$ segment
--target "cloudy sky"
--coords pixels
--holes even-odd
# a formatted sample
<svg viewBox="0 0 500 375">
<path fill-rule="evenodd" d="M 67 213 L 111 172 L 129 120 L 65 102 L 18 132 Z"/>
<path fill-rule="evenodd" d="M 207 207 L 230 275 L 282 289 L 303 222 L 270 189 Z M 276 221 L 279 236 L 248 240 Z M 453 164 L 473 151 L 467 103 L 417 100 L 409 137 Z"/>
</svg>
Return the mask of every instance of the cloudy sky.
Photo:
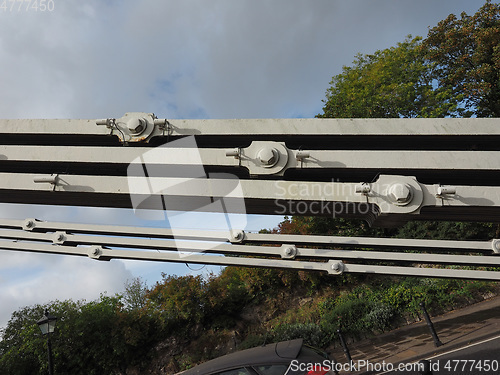
<svg viewBox="0 0 500 375">
<path fill-rule="evenodd" d="M 395 45 L 409 34 L 425 36 L 429 28 L 451 13 L 460 14 L 463 10 L 472 15 L 484 2 L 476 0 L 186 0 L 179 1 L 113 0 L 46 0 L 50 10 L 42 11 L 40 5 L 44 0 L 25 0 L 21 7 L 21 2 L 7 1 L 7 8 L 0 8 L 0 118 L 117 118 L 131 111 L 153 112 L 161 118 L 266 118 L 311 117 L 321 112 L 323 98 L 331 78 L 352 62 L 356 53 L 368 53 Z M 183 274 L 208 271 L 194 271 L 183 265 L 176 265 L 113 261 L 106 264 L 79 258 L 13 253 L 0 250 L 0 327 L 4 326 L 13 311 L 22 306 L 58 299 L 93 299 L 106 291 L 111 294 L 122 291 L 125 280 L 141 276 L 151 285 L 161 278 L 161 272 Z M 128 210 L 116 210 L 8 205 L 0 205 L 0 217 L 21 219 L 32 217 L 47 220 L 139 225 L 140 221 Z M 279 218 L 253 217 L 248 219 L 248 230 L 273 227 Z"/>
</svg>

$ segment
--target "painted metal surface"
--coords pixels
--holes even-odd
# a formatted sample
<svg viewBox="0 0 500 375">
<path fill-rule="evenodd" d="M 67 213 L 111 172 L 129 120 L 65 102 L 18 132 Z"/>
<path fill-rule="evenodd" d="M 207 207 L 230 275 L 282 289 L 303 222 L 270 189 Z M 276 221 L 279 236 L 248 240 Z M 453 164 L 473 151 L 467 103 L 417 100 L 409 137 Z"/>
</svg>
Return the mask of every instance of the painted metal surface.
<svg viewBox="0 0 500 375">
<path fill-rule="evenodd" d="M 162 228 L 147 228 L 86 225 L 82 224 L 44 222 L 33 219 L 0 221 L 0 249 L 85 256 L 98 260 L 125 259 L 166 261 L 228 265 L 286 268 L 327 272 L 331 274 L 339 274 L 348 272 L 390 274 L 432 277 L 458 277 L 467 279 L 500 280 L 500 271 L 486 271 L 481 267 L 500 267 L 500 262 L 495 241 L 455 241 L 360 238 L 347 239 L 330 236 L 309 236 L 243 233 L 236 240 L 233 233 L 203 231 L 199 233 L 185 230 L 180 232 Z M 459 248 L 464 254 L 440 254 L 433 251 L 453 251 Z M 317 248 L 297 247 L 296 243 L 302 242 L 323 247 Z M 336 249 L 337 246 L 363 250 Z M 468 266 L 467 270 L 457 269 L 456 266 Z M 400 250 L 405 248 L 414 250 L 408 253 Z M 382 249 L 387 251 L 372 250 L 366 248 Z M 400 251 L 388 251 L 391 247 Z M 480 268 L 470 269 L 472 265 Z M 146 229 L 150 234 L 146 238 Z M 374 266 L 371 261 L 378 261 Z"/>
<path fill-rule="evenodd" d="M 0 202 L 189 211 L 205 211 L 291 215 L 306 215 L 359 218 L 380 226 L 400 225 L 410 220 L 448 220 L 500 222 L 500 119 L 283 119 L 193 120 L 159 119 L 152 113 L 130 112 L 121 117 L 98 120 L 0 120 Z M 314 270 L 336 274 L 347 272 L 500 280 L 500 272 L 481 269 L 500 266 L 500 241 L 436 241 L 315 236 L 260 235 L 239 230 L 218 232 L 155 228 L 136 228 L 27 221 L 0 220 L 0 248 L 18 251 L 32 251 L 87 256 L 96 260 L 131 259 Z M 474 265 L 476 269 L 453 269 L 457 266 Z"/>
</svg>

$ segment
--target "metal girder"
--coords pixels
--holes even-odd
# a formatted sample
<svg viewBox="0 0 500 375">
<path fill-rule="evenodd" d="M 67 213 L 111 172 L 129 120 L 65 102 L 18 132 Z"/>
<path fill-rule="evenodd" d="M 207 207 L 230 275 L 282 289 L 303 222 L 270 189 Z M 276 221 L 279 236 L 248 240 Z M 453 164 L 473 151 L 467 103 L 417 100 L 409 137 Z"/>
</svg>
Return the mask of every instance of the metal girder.
<svg viewBox="0 0 500 375">
<path fill-rule="evenodd" d="M 56 134 L 95 135 L 113 135 L 120 136 L 119 131 L 130 133 L 141 133 L 135 129 L 140 125 L 137 120 L 150 121 L 155 125 L 152 133 L 158 136 L 168 134 L 172 136 L 201 135 L 216 135 L 220 136 L 241 135 L 357 135 L 438 135 L 442 136 L 461 135 L 465 136 L 478 135 L 499 135 L 498 119 L 492 118 L 472 119 L 428 118 L 398 119 L 221 119 L 204 119 L 200 120 L 186 119 L 157 119 L 153 113 L 126 113 L 122 118 L 116 119 L 91 120 L 49 119 L 12 119 L 0 120 L 0 134 L 21 134 L 52 135 Z M 150 130 L 143 127 L 142 132 Z"/>
<path fill-rule="evenodd" d="M 121 117 L 98 120 L 0 120 L 0 202 L 210 212 L 291 215 L 305 215 L 360 218 L 378 226 L 394 226 L 414 219 L 500 222 L 500 119 L 267 119 L 245 120 L 160 120 L 152 113 L 130 112 Z M 22 221 L 0 220 L 0 248 L 19 251 L 33 251 L 87 256 L 106 261 L 114 258 L 317 270 L 337 275 L 346 272 L 500 280 L 500 272 L 476 267 L 500 267 L 500 241 L 444 241 L 259 234 L 240 231 L 199 231 L 41 222 L 34 219 Z"/>
<path fill-rule="evenodd" d="M 422 239 L 409 239 L 387 238 L 353 237 L 313 235 L 273 234 L 244 232 L 243 230 L 235 230 L 227 231 L 181 229 L 123 226 L 41 221 L 31 218 L 23 220 L 0 219 L 0 229 L 5 230 L 0 233 L 0 237 L 9 238 L 15 237 L 4 237 L 7 229 L 22 229 L 27 232 L 15 232 L 17 236 L 21 233 L 27 234 L 31 232 L 52 233 L 63 231 L 70 233 L 90 234 L 95 235 L 100 234 L 111 236 L 134 237 L 138 238 L 145 237 L 158 239 L 175 239 L 204 241 L 214 241 L 247 244 L 274 244 L 291 243 L 305 245 L 328 246 L 354 248 L 379 248 L 409 250 L 437 250 L 479 252 L 489 252 L 500 253 L 500 240 L 484 241 L 432 240 Z M 53 241 L 52 237 L 47 237 L 47 241 Z"/>
<path fill-rule="evenodd" d="M 0 120 L 0 202 L 115 207 L 212 211 L 221 205 L 208 204 L 217 199 L 226 208 L 248 213 L 288 215 L 317 215 L 362 218 L 377 226 L 393 226 L 417 219 L 500 222 L 500 132 L 497 119 L 267 119 L 245 120 L 159 120 L 154 114 L 134 112 L 117 119 L 93 120 Z M 193 138 L 193 142 L 183 142 L 182 137 Z"/>
<path fill-rule="evenodd" d="M 355 216 L 371 221 L 376 219 L 383 224 L 384 220 L 407 220 L 413 216 L 417 216 L 424 210 L 434 208 L 441 212 L 433 215 L 441 220 L 458 208 L 480 215 L 476 221 L 498 221 L 500 210 L 500 189 L 496 187 L 459 186 L 449 187 L 421 184 L 412 177 L 381 175 L 374 183 L 358 183 L 256 180 L 230 180 L 222 178 L 194 178 L 135 176 L 131 177 L 83 175 L 46 175 L 19 173 L 0 173 L 0 190 L 4 201 L 19 203 L 35 203 L 81 205 L 113 207 L 131 207 L 148 209 L 193 210 L 213 210 L 219 207 L 211 204 L 213 198 L 225 202 L 229 213 L 233 208 L 239 213 L 264 213 L 282 215 L 323 215 L 343 217 Z M 238 200 L 246 204 L 233 204 Z"/>
<path fill-rule="evenodd" d="M 147 163 L 149 167 L 161 165 L 199 165 L 201 158 L 202 166 L 242 167 L 247 168 L 252 175 L 283 175 L 288 169 L 349 169 L 376 169 L 382 166 L 387 169 L 409 169 L 413 170 L 426 169 L 443 169 L 460 171 L 480 170 L 484 171 L 497 170 L 500 159 L 500 152 L 494 151 L 432 151 L 392 150 L 385 151 L 373 150 L 369 151 L 351 150 L 315 150 L 309 151 L 288 149 L 284 144 L 277 142 L 253 142 L 249 147 L 232 150 L 216 148 L 201 148 L 196 150 L 200 157 L 189 150 L 173 147 L 160 147 L 156 148 L 134 147 L 112 148 L 75 146 L 68 152 L 68 146 L 28 146 L 0 145 L 0 161 L 23 162 L 52 163 L 54 172 L 58 169 L 56 163 L 75 163 L 86 164 L 97 163 L 122 164 L 126 165 Z M 265 165 L 259 158 L 259 153 L 267 148 L 279 156 L 276 166 Z M 143 157 L 147 152 L 147 158 Z"/>
<path fill-rule="evenodd" d="M 269 267 L 323 271 L 333 275 L 348 272 L 434 277 L 457 277 L 469 279 L 500 280 L 500 271 L 468 269 L 472 266 L 489 267 L 500 267 L 500 242 L 500 241 L 452 241 L 369 238 L 354 238 L 349 241 L 346 237 L 288 235 L 245 233 L 241 231 L 222 232 L 175 230 L 160 228 L 146 228 L 43 222 L 32 219 L 23 220 L 1 220 L 0 225 L 0 249 L 9 250 L 87 256 L 96 260 L 128 259 L 244 266 Z M 416 249 L 427 251 L 445 250 L 446 254 L 386 251 L 390 248 L 397 249 Z M 305 243 L 317 246 L 331 246 L 335 249 L 296 247 Z M 334 247 L 353 247 L 364 250 L 339 250 Z M 385 248 L 385 251 L 366 250 L 366 248 Z M 473 254 L 484 253 L 488 255 L 464 255 L 465 251 Z M 370 264 L 374 261 L 390 264 Z M 458 250 L 461 254 L 449 254 Z M 281 246 L 268 246 L 275 243 Z"/>
</svg>

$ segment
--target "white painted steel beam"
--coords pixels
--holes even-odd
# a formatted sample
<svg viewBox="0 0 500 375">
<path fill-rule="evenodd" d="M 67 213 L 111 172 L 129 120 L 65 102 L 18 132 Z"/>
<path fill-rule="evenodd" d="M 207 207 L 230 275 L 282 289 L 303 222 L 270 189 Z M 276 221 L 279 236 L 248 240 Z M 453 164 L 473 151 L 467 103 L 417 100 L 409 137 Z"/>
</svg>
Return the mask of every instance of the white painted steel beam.
<svg viewBox="0 0 500 375">
<path fill-rule="evenodd" d="M 192 229 L 178 229 L 151 227 L 118 226 L 110 225 L 40 221 L 33 218 L 22 220 L 0 219 L 0 237 L 6 238 L 21 238 L 15 236 L 28 235 L 32 233 L 42 234 L 50 233 L 46 237 L 23 237 L 24 239 L 33 238 L 49 241 L 53 241 L 53 233 L 62 231 L 70 233 L 90 234 L 105 236 L 136 237 L 140 238 L 145 237 L 156 239 L 171 239 L 217 241 L 223 242 L 263 244 L 283 244 L 287 243 L 300 244 L 312 244 L 316 246 L 332 246 L 337 247 L 404 249 L 417 249 L 427 251 L 436 250 L 448 250 L 466 252 L 476 252 L 480 251 L 500 253 L 500 240 L 486 241 L 431 240 L 425 239 L 410 239 L 358 237 L 308 235 L 253 233 L 240 230 L 225 231 Z M 10 233 L 10 237 L 5 237 L 6 232 Z M 24 232 L 19 231 L 24 228 Z"/>
<path fill-rule="evenodd" d="M 340 202 L 356 204 L 373 204 L 378 206 L 381 214 L 417 214 L 422 207 L 430 206 L 437 207 L 485 207 L 500 208 L 500 187 L 454 186 L 455 194 L 439 196 L 440 185 L 425 185 L 405 176 L 380 176 L 376 182 L 368 184 L 370 191 L 366 193 L 357 192 L 360 184 L 351 183 L 327 182 L 252 180 L 235 180 L 232 184 L 225 179 L 187 178 L 171 177 L 167 178 L 157 177 L 138 177 L 71 175 L 60 175 L 54 176 L 20 173 L 0 173 L 0 190 L 13 190 L 21 194 L 25 192 L 53 192 L 54 205 L 60 193 L 80 193 L 80 196 L 102 194 L 116 194 L 130 196 L 144 196 L 164 198 L 168 205 L 168 197 L 243 199 L 267 200 L 272 202 L 277 200 L 294 203 L 303 202 Z M 408 202 L 399 205 L 394 197 L 391 188 L 396 185 L 407 185 L 411 187 L 412 195 Z M 286 203 L 276 203 L 275 214 L 287 214 Z M 309 207 L 313 210 L 322 208 L 320 203 Z M 163 209 L 163 206 L 155 207 L 146 208 Z M 54 183 L 50 183 L 52 177 Z"/>
<path fill-rule="evenodd" d="M 235 135 L 465 135 L 489 135 L 500 134 L 499 125 L 499 119 L 451 119 L 445 118 L 426 119 L 422 118 L 408 119 L 318 119 L 210 119 L 205 120 L 169 119 L 168 133 L 174 136 L 197 135 L 218 135 L 222 136 Z M 0 134 L 70 134 L 103 135 L 110 134 L 112 130 L 103 125 L 97 126 L 96 121 L 105 124 L 106 120 L 32 119 L 10 119 L 0 121 Z M 159 125 L 155 130 L 157 135 L 166 134 Z M 116 121 L 125 121 L 125 116 Z M 143 113 L 143 118 L 151 115 Z"/>
<path fill-rule="evenodd" d="M 356 217 L 384 224 L 402 223 L 413 218 L 500 221 L 500 119 L 300 119 L 174 120 L 158 119 L 154 114 L 137 112 L 102 120 L 0 120 L 0 201 L 5 202 L 179 210 Z M 29 218 L 25 221 L 0 220 L 0 249 L 87 256 L 97 260 L 130 259 L 315 270 L 337 275 L 345 272 L 500 280 L 500 272 L 463 268 L 463 266 L 500 267 L 500 240 L 471 242 L 258 234 L 239 231 L 198 231 L 41 222 Z M 186 137 L 200 144 L 168 143 Z M 342 181 L 333 179 L 336 172 L 343 175 Z"/>
<path fill-rule="evenodd" d="M 489 267 L 500 267 L 500 245 L 499 240 L 487 241 L 456 241 L 368 238 L 353 238 L 349 243 L 345 237 L 268 234 L 255 234 L 238 231 L 225 232 L 219 231 L 173 231 L 167 228 L 149 228 L 46 222 L 27 219 L 23 220 L 0 220 L 0 249 L 86 256 L 97 260 L 128 259 L 244 266 L 271 267 L 323 271 L 333 274 L 340 274 L 345 272 L 387 274 L 433 277 L 457 277 L 475 279 L 500 280 L 500 272 L 469 269 L 470 266 Z M 356 246 L 365 250 L 346 250 L 296 247 L 300 242 L 318 246 Z M 402 249 L 406 248 L 417 249 L 423 252 L 380 251 L 368 250 L 364 247 Z M 466 255 L 467 251 L 471 253 L 488 251 L 494 255 Z M 372 265 L 373 261 L 395 263 L 399 265 Z M 447 254 L 434 253 L 433 250 L 447 250 Z M 275 243 L 281 246 L 268 246 Z M 450 253 L 458 250 L 459 254 Z"/>
<path fill-rule="evenodd" d="M 0 249 L 18 251 L 82 256 L 86 256 L 98 260 L 125 259 L 208 264 L 257 267 L 270 267 L 302 270 L 325 271 L 330 274 L 355 273 L 363 273 L 386 274 L 406 276 L 435 277 L 490 280 L 500 281 L 500 272 L 496 271 L 472 270 L 468 269 L 413 266 L 402 267 L 398 266 L 384 266 L 378 265 L 345 263 L 342 259 L 369 260 L 375 259 L 384 261 L 391 257 L 391 253 L 384 254 L 384 258 L 380 259 L 380 254 L 367 252 L 330 251 L 330 255 L 324 257 L 328 261 L 308 261 L 293 259 L 255 258 L 254 255 L 272 255 L 279 248 L 263 247 L 256 249 L 254 245 L 249 250 L 238 251 L 239 245 L 219 244 L 215 246 L 235 247 L 235 250 L 224 252 L 239 255 L 227 257 L 213 254 L 214 248 L 208 253 L 199 252 L 200 245 L 180 247 L 179 251 L 137 250 L 111 249 L 100 245 L 84 246 L 68 246 L 43 243 L 31 240 L 24 242 L 18 241 L 0 240 Z M 469 256 L 472 263 L 467 263 L 463 256 L 457 256 L 433 254 L 438 257 L 436 263 L 471 264 L 477 264 L 491 266 L 498 266 L 500 258 L 496 257 L 485 257 Z M 415 254 L 400 253 L 393 256 L 409 255 L 407 261 L 417 261 L 421 258 L 428 262 L 430 257 L 419 257 Z M 252 257 L 240 256 L 246 252 L 251 253 Z M 317 255 L 313 249 L 300 249 L 303 251 L 307 250 Z M 362 257 L 359 253 L 365 253 Z M 419 254 L 424 256 L 429 254 Z"/>
<path fill-rule="evenodd" d="M 73 234 L 59 231 L 50 234 L 15 230 L 0 230 L 0 238 L 7 239 L 13 239 L 21 241 L 29 241 L 52 242 L 56 244 L 87 245 L 126 248 L 149 249 L 195 253 L 213 253 L 239 255 L 247 254 L 265 256 L 279 256 L 292 259 L 297 257 L 327 259 L 369 260 L 397 262 L 412 262 L 442 264 L 477 265 L 492 267 L 500 267 L 500 256 L 487 256 L 442 254 L 412 253 L 381 251 L 365 251 L 299 248 L 289 244 L 283 244 L 279 247 L 238 244 L 233 244 L 226 242 L 194 241 L 180 240 L 176 237 L 176 241 L 150 238 L 119 237 Z M 283 250 L 291 246 L 293 254 L 287 255 Z"/>
<path fill-rule="evenodd" d="M 180 148 L 160 147 L 155 148 L 135 147 L 93 147 L 79 146 L 71 147 L 70 153 L 67 146 L 24 146 L 0 145 L 0 160 L 13 162 L 20 161 L 27 161 L 51 163 L 71 162 L 76 163 L 146 164 L 146 166 L 163 165 L 199 165 L 200 158 L 203 166 L 210 166 L 251 167 L 255 174 L 265 174 L 266 170 L 257 159 L 257 152 L 247 153 L 244 148 L 240 150 L 241 158 L 226 157 L 227 149 L 200 148 L 193 150 Z M 287 154 L 283 153 L 279 156 L 288 160 L 279 171 L 285 171 L 291 168 L 331 168 L 340 169 L 355 168 L 378 169 L 382 167 L 388 169 L 427 169 L 470 170 L 498 170 L 500 166 L 500 151 L 396 151 L 392 150 L 378 151 L 313 150 L 308 152 L 308 157 L 297 160 L 298 151 L 284 149 Z M 271 147 L 277 142 L 260 142 Z"/>
</svg>

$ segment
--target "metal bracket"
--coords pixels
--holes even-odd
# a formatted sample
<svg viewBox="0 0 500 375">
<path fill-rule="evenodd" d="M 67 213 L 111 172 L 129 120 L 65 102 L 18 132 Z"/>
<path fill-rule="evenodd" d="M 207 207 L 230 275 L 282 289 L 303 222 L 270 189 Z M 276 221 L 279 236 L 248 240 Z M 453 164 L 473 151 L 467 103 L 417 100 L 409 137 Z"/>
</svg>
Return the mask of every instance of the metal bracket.
<svg viewBox="0 0 500 375">
<path fill-rule="evenodd" d="M 240 152 L 239 157 L 241 161 L 241 166 L 247 167 L 251 175 L 279 175 L 283 174 L 289 161 L 289 151 L 283 142 L 265 141 L 253 141 L 249 147 L 241 149 Z M 234 151 L 229 154 L 229 156 L 234 156 Z M 225 156 L 228 156 L 227 151 Z"/>
<path fill-rule="evenodd" d="M 240 154 L 241 152 L 240 148 L 235 148 L 233 149 L 229 149 L 225 151 L 226 158 L 227 157 L 235 157 L 233 158 L 238 159 L 240 158 Z"/>
<path fill-rule="evenodd" d="M 105 125 L 108 129 L 112 129 L 115 128 L 116 124 L 116 119 L 112 118 L 110 118 L 106 119 L 96 120 L 96 125 Z"/>
<path fill-rule="evenodd" d="M 166 119 L 159 119 L 152 113 L 134 112 L 130 112 L 118 119 L 111 118 L 103 120 L 97 120 L 96 125 L 105 125 L 111 130 L 111 134 L 117 135 L 121 142 L 125 144 L 131 142 L 146 142 L 155 134 L 155 130 L 158 129 L 162 134 L 165 130 L 170 131 L 172 127 Z"/>
<path fill-rule="evenodd" d="M 452 186 L 438 186 L 437 188 L 436 197 L 444 199 L 444 196 L 447 195 L 455 195 L 456 193 L 456 187 Z"/>
<path fill-rule="evenodd" d="M 38 176 L 33 179 L 34 183 L 48 183 L 52 185 L 53 187 L 53 189 L 54 191 L 59 181 L 59 174 L 52 174 L 49 176 Z"/>
</svg>

